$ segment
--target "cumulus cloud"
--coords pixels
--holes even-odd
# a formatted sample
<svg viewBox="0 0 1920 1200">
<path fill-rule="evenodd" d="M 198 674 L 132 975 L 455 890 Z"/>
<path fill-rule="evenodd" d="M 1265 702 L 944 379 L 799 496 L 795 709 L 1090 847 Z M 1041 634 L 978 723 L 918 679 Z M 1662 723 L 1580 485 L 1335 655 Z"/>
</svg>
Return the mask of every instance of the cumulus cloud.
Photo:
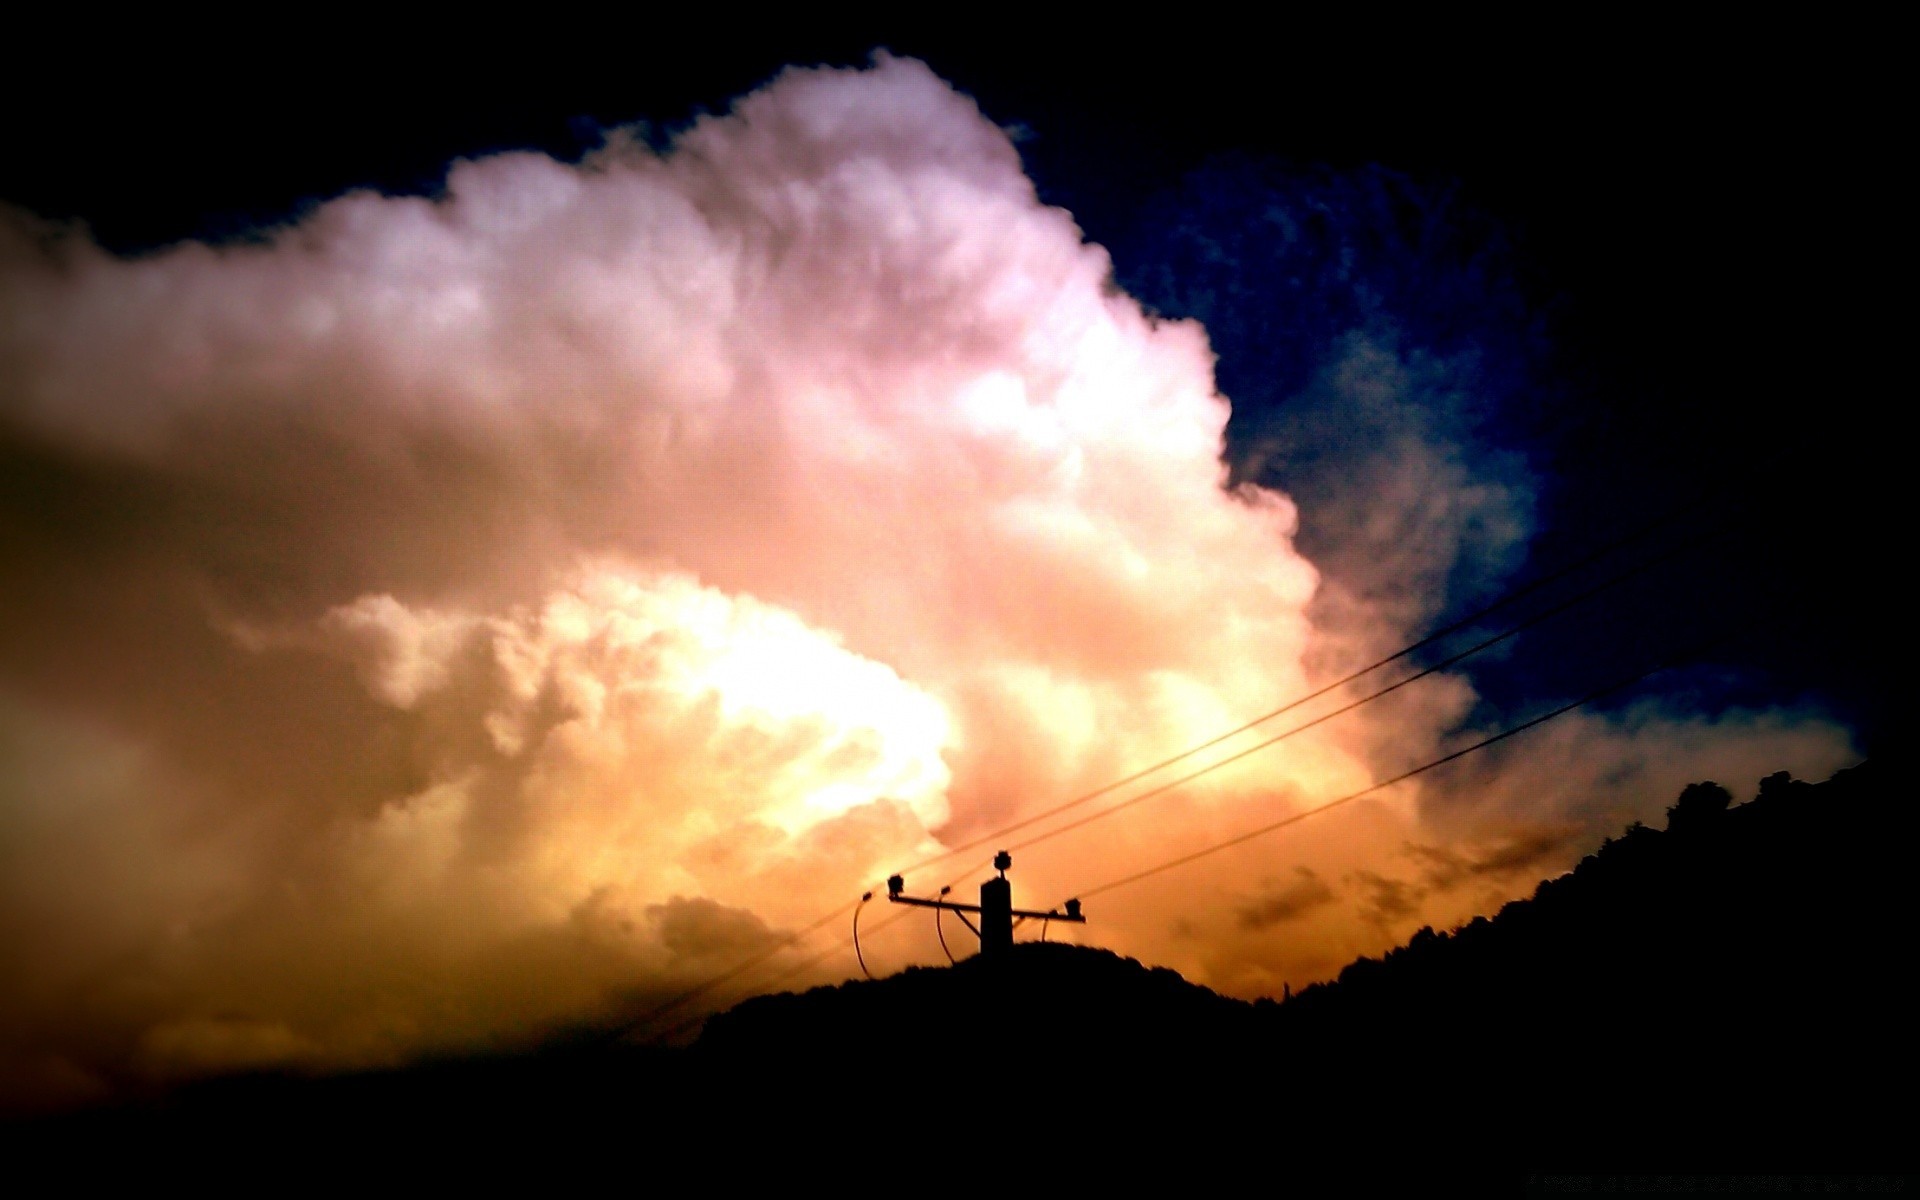
<svg viewBox="0 0 1920 1200">
<path fill-rule="evenodd" d="M 792 71 L 658 151 L 622 134 L 578 165 L 520 153 L 455 164 L 435 199 L 352 193 L 245 244 L 183 244 L 128 260 L 17 213 L 0 218 L 0 937 L 14 972 L 0 1000 L 0 1047 L 11 1104 L 249 1067 L 366 1065 L 629 1014 L 785 937 L 894 869 L 1216 734 L 1321 679 L 1330 631 L 1314 624 L 1319 572 L 1292 545 L 1299 512 L 1277 488 L 1232 485 L 1220 457 L 1227 412 L 1202 328 L 1154 319 L 1112 286 L 1107 255 L 1036 196 L 1005 133 L 918 63 L 881 57 L 869 71 Z M 1405 791 L 1354 807 L 1288 843 L 1223 856 L 1203 875 L 1116 892 L 1097 914 L 1099 941 L 1247 993 L 1302 981 L 1379 942 L 1387 905 L 1370 921 L 1320 897 L 1326 879 L 1377 878 L 1376 899 L 1408 893 L 1381 866 L 1423 821 Z M 1473 701 L 1464 681 L 1442 680 L 1358 722 L 1332 724 L 1089 832 L 1023 853 L 1016 885 L 1037 904 L 1368 782 L 1385 745 L 1411 756 L 1442 743 Z M 1614 815 L 1626 786 L 1572 769 L 1638 760 L 1655 783 L 1675 736 L 1724 779 L 1754 755 L 1809 775 L 1842 751 L 1833 729 L 1801 730 L 1805 760 L 1778 754 L 1764 714 L 1736 749 L 1667 719 L 1575 725 L 1549 751 L 1559 789 L 1544 798 L 1494 784 L 1431 807 L 1465 838 L 1516 822 L 1586 822 Z M 1437 468 L 1406 482 L 1443 510 L 1478 510 L 1471 478 Z M 930 931 L 878 944 L 883 963 L 933 959 Z M 1399 637 L 1417 606 L 1378 610 L 1369 638 Z"/>
</svg>

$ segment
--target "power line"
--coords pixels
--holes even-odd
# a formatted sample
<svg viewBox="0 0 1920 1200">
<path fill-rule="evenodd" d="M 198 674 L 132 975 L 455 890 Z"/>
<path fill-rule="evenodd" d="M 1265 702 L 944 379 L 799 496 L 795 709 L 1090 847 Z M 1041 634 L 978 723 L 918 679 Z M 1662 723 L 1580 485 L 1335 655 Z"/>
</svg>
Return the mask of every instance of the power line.
<svg viewBox="0 0 1920 1200">
<path fill-rule="evenodd" d="M 686 1001 L 707 993 L 747 972 L 781 951 L 792 947 L 851 909 L 856 911 L 866 903 L 864 899 L 843 905 L 753 956 L 729 971 L 677 996 L 622 1027 L 623 1031 L 632 1031 L 652 1022 Z M 767 987 L 802 973 L 835 954 L 853 947 L 858 954 L 858 940 L 851 943 L 840 941 L 762 981 L 758 986 Z M 700 1012 L 646 1038 L 649 1043 L 663 1042 L 705 1020 L 708 1014 Z M 866 933 L 869 939 L 912 915 L 911 910 L 903 910 L 883 919 Z M 982 862 L 953 878 L 942 890 L 947 890 L 991 863 Z"/>
<path fill-rule="evenodd" d="M 1210 749 L 1475 624 L 1519 600 L 1611 556 L 1703 507 L 1708 498 L 1701 497 L 1667 512 L 1630 533 L 1514 589 L 1493 602 L 1380 659 L 1221 734 L 1065 802 L 911 864 L 902 873 L 935 865 L 1109 794 Z M 1242 752 L 1096 814 L 1021 843 L 1012 848 L 1033 845 L 1157 795 L 1405 685 L 1452 665 L 1678 553 L 1677 548 L 1643 563 L 1491 639 L 1379 691 Z M 841 905 L 727 971 L 669 999 L 626 1027 L 645 1025 L 749 971 L 856 907 L 859 900 Z M 842 948 L 838 945 L 765 982 L 776 982 L 810 966 Z M 877 933 L 899 920 L 893 917 L 870 932 Z"/>
<path fill-rule="evenodd" d="M 1250 755 L 1311 726 L 1359 706 L 1487 648 L 1576 605 L 1715 535 L 1717 529 L 1596 585 L 1459 654 L 1266 741 L 1075 822 L 1009 847 L 1020 850 L 1116 813 Z M 1133 874 L 1077 893 L 1081 899 L 1138 881 L 1257 838 L 1384 789 L 1530 729 L 1667 668 L 1663 663 L 1616 681 L 1539 716 L 1442 757 L 1324 804 Z M 856 909 L 865 901 L 844 905 L 721 976 L 668 1002 L 635 1024 L 643 1024 L 675 1006 L 741 974 L 812 933 L 851 908 Z M 846 943 L 837 943 L 762 982 L 763 987 L 785 980 L 846 949 Z M 652 1040 L 663 1040 L 705 1019 L 704 1013 L 676 1024 Z M 877 934 L 910 915 L 903 912 L 881 922 L 868 935 Z M 955 885 L 980 869 L 978 865 L 955 877 L 946 887 Z"/>
<path fill-rule="evenodd" d="M 849 947 L 849 942 L 841 940 L 760 982 L 759 987 L 769 987 L 801 974 L 836 954 L 844 953 Z M 649 1043 L 661 1043 L 706 1021 L 711 1013 L 700 1013 L 684 1019 L 645 1039 Z M 897 924 L 912 914 L 911 910 L 902 910 L 877 923 L 867 934 L 869 938 Z M 825 922 L 817 922 L 804 933 L 797 934 L 784 944 L 788 945 L 821 927 Z"/>
<path fill-rule="evenodd" d="M 1174 869 L 1295 824 L 1397 784 L 1536 727 L 1602 697 L 1625 688 L 1668 668 L 1672 663 L 1661 663 L 1592 691 L 1579 698 L 1473 744 L 1309 810 L 1303 811 L 1134 873 L 1076 893 L 1080 899 L 1108 892 Z M 765 987 L 792 977 L 847 949 L 846 943 L 839 942 L 762 982 Z M 706 1019 L 703 1015 L 684 1020 L 657 1037 L 664 1040 Z M 880 923 L 871 933 L 877 933 L 897 923 L 910 914 L 903 912 Z"/>
<path fill-rule="evenodd" d="M 1064 825 L 1006 847 L 1010 851 L 1024 849 L 1109 817 L 1144 801 L 1162 795 L 1224 767 L 1462 661 L 1578 605 L 1623 582 L 1707 540 L 1721 532 L 1716 530 L 1672 549 L 1589 588 L 1548 609 L 1542 610 L 1516 625 L 1398 681 L 1215 762 Z"/>
<path fill-rule="evenodd" d="M 858 900 L 840 906 L 798 930 L 781 938 L 734 967 L 674 996 L 625 1026 L 629 1030 L 651 1023 L 688 1001 L 695 999 L 736 978 L 798 942 L 860 904 Z"/>
<path fill-rule="evenodd" d="M 1548 712 L 1461 749 L 1312 809 L 1297 813 L 1215 844 L 1078 893 L 1081 899 L 1112 890 L 1176 868 L 1299 822 L 1384 789 L 1545 723 L 1596 699 L 1629 686 L 1672 665 L 1663 663 L 1598 689 Z"/>
<path fill-rule="evenodd" d="M 1503 595 L 1500 599 L 1431 633 L 1397 651 L 1212 738 L 1060 804 L 977 837 L 903 868 L 903 874 L 935 865 L 963 853 L 1004 839 L 1008 835 L 1100 798 L 1223 743 L 1477 623 L 1521 599 L 1618 552 L 1701 508 L 1707 501 L 1700 498 L 1660 516 L 1639 529 Z M 1679 552 L 1677 548 L 1644 563 L 1611 582 L 1617 582 Z M 1461 654 L 1412 678 L 1419 678 L 1465 657 Z"/>
<path fill-rule="evenodd" d="M 1174 869 L 1269 834 L 1380 791 L 1529 730 L 1613 692 L 1624 689 L 1673 665 L 1661 663 L 1592 691 L 1579 698 L 1468 746 L 1309 810 L 1297 813 L 1203 848 L 1077 893 L 1080 899 L 1108 892 Z M 767 987 L 799 974 L 848 949 L 846 942 L 838 942 L 790 967 L 761 983 Z M 707 1019 L 705 1013 L 680 1022 L 649 1040 L 665 1040 Z M 902 912 L 879 923 L 868 935 L 876 934 L 896 924 L 911 914 Z M 807 932 L 818 928 L 825 922 L 816 922 Z M 787 940 L 788 945 L 804 933 Z"/>
</svg>

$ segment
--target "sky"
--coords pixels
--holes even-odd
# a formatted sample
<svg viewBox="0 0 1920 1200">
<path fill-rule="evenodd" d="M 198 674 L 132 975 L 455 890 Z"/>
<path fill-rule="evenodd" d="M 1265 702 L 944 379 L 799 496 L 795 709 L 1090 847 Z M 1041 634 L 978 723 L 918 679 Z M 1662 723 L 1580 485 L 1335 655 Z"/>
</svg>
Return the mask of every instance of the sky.
<svg viewBox="0 0 1920 1200">
<path fill-rule="evenodd" d="M 1101 45 L 912 29 L 639 31 L 360 52 L 316 34 L 311 63 L 128 37 L 94 67 L 11 101 L 0 222 L 0 849 L 0 1105 L 25 1111 L 133 1094 L 239 1069 L 363 1069 L 620 1024 L 752 958 L 765 965 L 688 1006 L 858 973 L 839 910 L 882 879 L 1214 738 L 1543 578 L 1503 619 L 1542 618 L 1514 639 L 1196 780 L 1015 854 L 1015 903 L 1041 907 L 1356 792 L 1658 664 L 1674 666 L 1487 751 L 1194 864 L 1089 898 L 1087 927 L 1063 932 L 1249 998 L 1327 978 L 1351 958 L 1498 907 L 1708 777 L 1744 798 L 1777 769 L 1816 779 L 1885 749 L 1890 727 L 1888 321 L 1873 284 L 1888 237 L 1871 63 L 1838 89 L 1822 69 L 1852 41 L 1603 30 L 1597 67 L 1539 52 L 1521 65 L 1476 34 L 1321 25 L 1255 49 L 1213 29 Z M 930 921 L 865 909 L 864 956 L 878 972 L 945 960 Z M 970 890 L 993 848 L 1051 832 L 1065 815 L 908 875 L 910 891 Z M 1181 765 L 1219 761 L 1361 692 L 1342 690 Z M 1380 687 L 1471 638 L 1363 680 Z M 1179 770 L 1073 810 L 1082 817 Z"/>
</svg>

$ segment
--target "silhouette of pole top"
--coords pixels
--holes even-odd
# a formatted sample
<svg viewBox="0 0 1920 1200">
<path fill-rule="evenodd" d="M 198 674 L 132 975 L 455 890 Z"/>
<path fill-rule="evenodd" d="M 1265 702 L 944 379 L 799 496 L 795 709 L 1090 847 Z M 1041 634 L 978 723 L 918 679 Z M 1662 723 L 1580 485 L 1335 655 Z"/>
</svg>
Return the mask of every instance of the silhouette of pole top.
<svg viewBox="0 0 1920 1200">
<path fill-rule="evenodd" d="M 981 884 L 979 905 L 961 904 L 938 898 L 930 899 L 904 895 L 904 878 L 897 873 L 887 879 L 889 902 L 905 904 L 954 912 L 980 937 L 982 956 L 997 958 L 1010 949 L 1013 943 L 1012 932 L 1014 918 L 1085 923 L 1078 898 L 1065 901 L 1064 908 L 1045 911 L 1015 910 L 1011 903 L 1011 886 L 1005 874 L 1012 864 L 1010 853 L 1001 849 L 991 862 L 999 875 Z M 965 918 L 967 913 L 979 914 L 980 924 L 977 928 Z M 942 888 L 942 897 L 950 889 Z"/>
</svg>

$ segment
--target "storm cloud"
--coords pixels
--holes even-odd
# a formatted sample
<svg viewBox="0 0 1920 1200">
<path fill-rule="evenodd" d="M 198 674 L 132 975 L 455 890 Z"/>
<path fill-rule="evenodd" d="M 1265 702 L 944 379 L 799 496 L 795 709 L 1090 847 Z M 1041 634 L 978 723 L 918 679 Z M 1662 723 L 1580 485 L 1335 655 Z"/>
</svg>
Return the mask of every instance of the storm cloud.
<svg viewBox="0 0 1920 1200">
<path fill-rule="evenodd" d="M 918 62 L 881 57 L 864 71 L 792 71 L 658 148 L 619 130 L 579 164 L 515 153 L 453 164 L 435 197 L 349 193 L 256 238 L 115 257 L 78 230 L 0 213 L 0 931 L 12 970 L 0 1004 L 0 1065 L 8 1104 L 47 1104 L 242 1067 L 371 1065 L 627 1014 L 758 953 L 895 869 L 1214 735 L 1350 665 L 1350 647 L 1401 639 L 1435 607 L 1425 594 L 1471 547 L 1434 537 L 1401 591 L 1349 595 L 1329 625 L 1280 467 L 1239 483 L 1221 459 L 1228 414 L 1205 329 L 1143 312 L 1066 212 L 1040 204 L 1007 134 Z M 1346 811 L 1287 844 L 1223 856 L 1201 881 L 1155 882 L 1101 910 L 1096 940 L 1243 992 L 1303 981 L 1411 921 L 1442 920 L 1376 861 L 1422 828 L 1410 789 Z M 1408 759 L 1442 746 L 1472 709 L 1472 688 L 1452 677 L 1347 724 L 1334 723 L 1148 807 L 1022 857 L 1017 887 L 1037 903 L 1372 781 L 1385 749 Z M 1595 717 L 1445 813 L 1463 837 L 1526 822 L 1602 823 L 1627 805 L 1622 760 L 1658 784 L 1669 773 L 1820 775 L 1847 760 L 1843 731 L 1764 714 L 1705 723 L 1648 711 L 1623 728 Z M 1525 532 L 1525 504 L 1441 449 L 1410 413 L 1429 383 L 1398 351 L 1358 337 L 1321 384 L 1327 412 L 1388 413 L 1408 452 L 1363 459 L 1448 529 L 1490 528 L 1478 574 Z M 1349 874 L 1376 898 L 1364 917 L 1300 889 Z M 882 964 L 930 960 L 929 932 L 878 944 Z"/>
</svg>

